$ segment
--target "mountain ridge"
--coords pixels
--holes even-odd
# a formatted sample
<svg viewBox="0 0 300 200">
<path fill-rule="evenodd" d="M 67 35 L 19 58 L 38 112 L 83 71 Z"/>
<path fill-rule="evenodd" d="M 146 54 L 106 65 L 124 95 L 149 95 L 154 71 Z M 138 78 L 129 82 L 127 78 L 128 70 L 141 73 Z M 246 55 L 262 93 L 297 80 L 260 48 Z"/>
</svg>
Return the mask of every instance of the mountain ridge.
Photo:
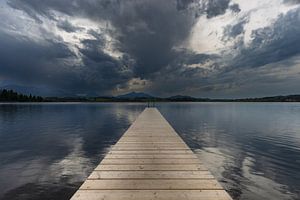
<svg viewBox="0 0 300 200">
<path fill-rule="evenodd" d="M 135 91 L 131 92 L 121 95 L 115 96 L 115 98 L 122 99 L 128 99 L 143 98 L 158 98 L 156 97 L 155 97 L 146 93 L 142 92 L 133 92 Z"/>
</svg>

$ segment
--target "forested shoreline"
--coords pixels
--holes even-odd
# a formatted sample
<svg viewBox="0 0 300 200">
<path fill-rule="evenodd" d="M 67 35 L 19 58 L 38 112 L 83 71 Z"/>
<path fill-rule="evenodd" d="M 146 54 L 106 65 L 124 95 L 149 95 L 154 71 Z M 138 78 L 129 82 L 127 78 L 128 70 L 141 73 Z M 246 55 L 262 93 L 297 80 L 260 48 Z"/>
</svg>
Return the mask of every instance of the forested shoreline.
<svg viewBox="0 0 300 200">
<path fill-rule="evenodd" d="M 18 93 L 12 90 L 2 89 L 4 90 L 0 90 L 0 102 L 42 102 L 43 100 L 43 98 L 39 96 L 35 96 L 30 94 L 28 95 Z"/>
</svg>

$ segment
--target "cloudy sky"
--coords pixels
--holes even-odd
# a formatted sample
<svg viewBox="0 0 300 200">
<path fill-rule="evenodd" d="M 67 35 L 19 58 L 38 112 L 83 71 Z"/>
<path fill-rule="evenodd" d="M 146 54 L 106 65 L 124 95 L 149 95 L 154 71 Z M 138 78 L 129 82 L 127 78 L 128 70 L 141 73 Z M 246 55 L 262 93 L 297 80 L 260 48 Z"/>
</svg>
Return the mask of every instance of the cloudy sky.
<svg viewBox="0 0 300 200">
<path fill-rule="evenodd" d="M 35 89 L 45 94 L 68 95 L 114 95 L 134 91 L 143 91 L 151 94 L 165 96 L 177 94 L 192 95 L 198 97 L 214 97 L 221 98 L 262 96 L 300 93 L 300 0 L 157 0 L 16 0 L 0 0 L 0 87 L 11 85 Z"/>
</svg>

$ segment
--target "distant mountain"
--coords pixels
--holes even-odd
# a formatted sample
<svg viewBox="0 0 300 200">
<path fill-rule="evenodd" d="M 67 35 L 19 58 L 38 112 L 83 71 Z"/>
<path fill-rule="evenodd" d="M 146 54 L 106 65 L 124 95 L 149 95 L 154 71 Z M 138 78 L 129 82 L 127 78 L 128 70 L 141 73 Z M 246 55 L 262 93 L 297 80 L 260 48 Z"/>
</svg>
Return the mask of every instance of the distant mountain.
<svg viewBox="0 0 300 200">
<path fill-rule="evenodd" d="M 115 98 L 122 99 L 151 99 L 155 98 L 155 97 L 145 93 L 141 92 L 132 92 L 122 95 L 115 96 L 117 97 Z"/>
<path fill-rule="evenodd" d="M 177 95 L 169 97 L 166 99 L 171 100 L 177 100 L 175 101 L 179 100 L 177 101 L 191 100 L 189 101 L 193 100 L 193 101 L 197 100 L 197 98 L 189 96 L 180 95 Z"/>
</svg>

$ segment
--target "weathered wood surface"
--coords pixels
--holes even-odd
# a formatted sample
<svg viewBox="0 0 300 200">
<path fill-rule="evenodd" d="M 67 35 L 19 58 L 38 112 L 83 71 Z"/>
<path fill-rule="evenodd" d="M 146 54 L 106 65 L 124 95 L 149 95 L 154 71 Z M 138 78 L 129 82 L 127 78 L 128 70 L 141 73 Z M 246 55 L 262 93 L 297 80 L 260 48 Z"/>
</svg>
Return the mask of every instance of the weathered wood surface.
<svg viewBox="0 0 300 200">
<path fill-rule="evenodd" d="M 155 200 L 220 200 L 231 200 L 231 198 L 218 182 L 214 178 L 197 157 L 190 149 L 163 117 L 156 108 L 146 108 L 142 113 L 124 134 L 118 142 L 112 147 L 110 151 L 70 200 Z"/>
</svg>

